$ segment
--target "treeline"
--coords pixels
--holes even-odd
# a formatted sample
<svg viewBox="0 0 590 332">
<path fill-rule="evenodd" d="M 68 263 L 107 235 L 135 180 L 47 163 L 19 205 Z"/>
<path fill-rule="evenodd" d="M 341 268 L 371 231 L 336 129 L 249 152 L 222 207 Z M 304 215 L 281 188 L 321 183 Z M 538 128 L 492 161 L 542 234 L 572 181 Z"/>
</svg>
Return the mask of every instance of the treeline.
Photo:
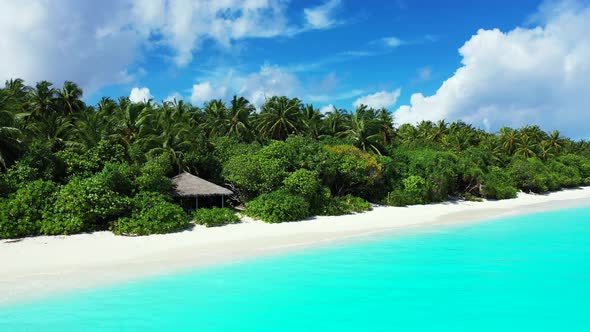
<svg viewBox="0 0 590 332">
<path fill-rule="evenodd" d="M 351 112 L 337 108 L 325 114 L 295 98 L 270 97 L 258 112 L 245 98 L 235 97 L 227 104 L 219 100 L 210 101 L 201 108 L 180 101 L 132 103 L 128 98 L 103 98 L 95 107 L 82 102 L 82 89 L 68 81 L 60 89 L 45 81 L 29 87 L 21 80 L 10 80 L 0 92 L 0 238 L 11 238 L 41 234 L 69 234 L 109 229 L 120 234 L 146 234 L 178 231 L 187 228 L 189 217 L 170 197 L 171 177 L 184 170 L 229 187 L 237 194 L 229 203 L 235 206 L 245 203 L 245 213 L 269 222 L 300 220 L 313 215 L 336 215 L 368 210 L 371 202 L 400 206 L 443 201 L 453 196 L 474 200 L 482 198 L 501 199 L 516 197 L 516 191 L 543 192 L 590 184 L 590 144 L 561 137 L 557 130 L 547 134 L 535 125 L 517 129 L 503 128 L 497 133 L 489 133 L 462 122 L 422 122 L 415 126 L 405 124 L 395 128 L 392 114 L 384 109 L 377 110 L 362 106 Z M 229 210 L 215 209 L 195 214 L 196 222 L 212 226 L 237 221 Z"/>
</svg>

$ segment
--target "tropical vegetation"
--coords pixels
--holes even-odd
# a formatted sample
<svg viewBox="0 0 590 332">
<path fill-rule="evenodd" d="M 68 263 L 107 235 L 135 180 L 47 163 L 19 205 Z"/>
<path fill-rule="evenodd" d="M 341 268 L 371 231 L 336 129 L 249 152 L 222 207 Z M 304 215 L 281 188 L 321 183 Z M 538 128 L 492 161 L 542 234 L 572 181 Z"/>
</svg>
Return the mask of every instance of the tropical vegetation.
<svg viewBox="0 0 590 332">
<path fill-rule="evenodd" d="M 590 142 L 565 138 L 557 131 L 545 132 L 540 127 L 503 128 L 493 134 L 459 121 L 450 123 L 443 121 L 394 126 L 394 115 L 385 109 L 372 109 L 363 105 L 352 111 L 337 109 L 324 113 L 298 99 L 281 96 L 271 97 L 258 109 L 243 97 L 236 96 L 228 102 L 212 100 L 201 107 L 177 100 L 158 103 L 151 100 L 135 103 L 124 97 L 114 100 L 105 96 L 95 106 L 84 103 L 82 89 L 72 82 L 65 82 L 60 88 L 45 80 L 30 87 L 18 79 L 8 81 L 0 91 L 0 238 L 12 238 L 45 234 L 70 234 L 110 229 L 118 234 L 139 235 L 181 231 L 189 226 L 189 217 L 170 195 L 172 175 L 187 171 L 234 190 L 233 205 L 245 205 L 245 214 L 273 223 L 304 219 L 316 215 L 336 215 L 371 210 L 369 202 L 399 206 L 445 201 L 451 196 L 474 200 L 514 198 L 519 190 L 539 193 L 590 184 Z M 198 211 L 194 216 L 196 223 L 214 226 L 237 221 L 232 210 Z"/>
</svg>

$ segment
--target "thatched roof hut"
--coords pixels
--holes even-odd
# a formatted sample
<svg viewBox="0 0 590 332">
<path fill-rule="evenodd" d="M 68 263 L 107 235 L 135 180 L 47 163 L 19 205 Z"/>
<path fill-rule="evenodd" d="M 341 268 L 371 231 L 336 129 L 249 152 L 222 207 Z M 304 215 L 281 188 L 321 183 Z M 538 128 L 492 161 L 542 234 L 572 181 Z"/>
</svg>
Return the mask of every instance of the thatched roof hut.
<svg viewBox="0 0 590 332">
<path fill-rule="evenodd" d="M 183 172 L 172 179 L 175 185 L 172 192 L 174 196 L 183 198 L 190 197 L 215 196 L 224 196 L 233 195 L 233 192 L 230 190 L 205 180 L 189 173 Z"/>
</svg>

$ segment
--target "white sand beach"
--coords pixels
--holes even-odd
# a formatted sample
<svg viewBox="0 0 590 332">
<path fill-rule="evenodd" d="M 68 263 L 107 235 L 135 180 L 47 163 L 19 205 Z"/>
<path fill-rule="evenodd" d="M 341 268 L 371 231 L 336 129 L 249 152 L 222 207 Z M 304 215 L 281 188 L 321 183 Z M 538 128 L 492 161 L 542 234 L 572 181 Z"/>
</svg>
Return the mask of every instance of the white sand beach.
<svg viewBox="0 0 590 332">
<path fill-rule="evenodd" d="M 279 224 L 268 224 L 247 219 L 243 223 L 215 228 L 195 227 L 191 230 L 174 234 L 139 237 L 128 237 L 116 236 L 109 232 L 102 232 L 69 236 L 41 236 L 14 241 L 0 240 L 0 305 L 46 296 L 52 293 L 106 285 L 136 278 L 223 263 L 229 263 L 249 258 L 273 254 L 341 241 L 360 238 L 386 232 L 393 233 L 413 228 L 422 228 L 435 225 L 457 223 L 502 217 L 508 215 L 579 206 L 590 205 L 590 186 L 543 195 L 522 194 L 516 199 L 500 201 L 470 202 L 461 201 L 410 207 L 375 207 L 373 211 L 360 214 L 335 217 L 320 217 L 305 221 Z"/>
</svg>

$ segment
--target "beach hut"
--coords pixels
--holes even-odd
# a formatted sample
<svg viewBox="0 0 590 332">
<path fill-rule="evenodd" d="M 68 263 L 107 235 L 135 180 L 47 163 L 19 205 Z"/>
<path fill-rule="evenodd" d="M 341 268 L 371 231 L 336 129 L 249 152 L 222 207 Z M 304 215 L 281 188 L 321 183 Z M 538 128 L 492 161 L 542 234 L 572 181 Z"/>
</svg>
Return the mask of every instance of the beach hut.
<svg viewBox="0 0 590 332">
<path fill-rule="evenodd" d="M 172 193 L 172 195 L 181 199 L 181 203 L 184 199 L 189 198 L 194 199 L 196 209 L 199 209 L 199 197 L 206 197 L 221 196 L 221 206 L 224 206 L 224 196 L 234 195 L 232 191 L 228 189 L 215 184 L 198 177 L 187 172 L 183 172 L 172 179 L 174 186 Z"/>
</svg>

